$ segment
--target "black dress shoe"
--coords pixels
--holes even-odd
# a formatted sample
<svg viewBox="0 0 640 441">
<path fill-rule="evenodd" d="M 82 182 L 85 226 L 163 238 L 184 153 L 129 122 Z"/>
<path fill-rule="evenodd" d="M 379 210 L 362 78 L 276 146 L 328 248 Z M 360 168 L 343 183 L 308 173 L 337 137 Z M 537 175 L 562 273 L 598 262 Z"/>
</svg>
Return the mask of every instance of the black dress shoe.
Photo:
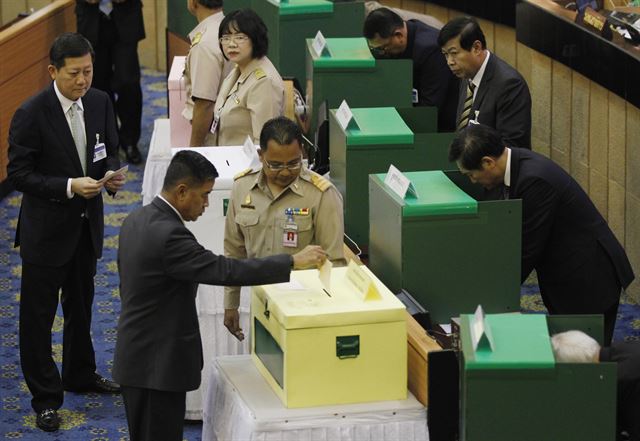
<svg viewBox="0 0 640 441">
<path fill-rule="evenodd" d="M 58 430 L 60 425 L 60 417 L 55 409 L 45 409 L 45 410 L 38 412 L 36 418 L 36 423 L 37 427 L 44 431 L 49 432 L 53 432 Z"/>
<path fill-rule="evenodd" d="M 65 388 L 65 390 L 72 392 L 82 393 L 87 392 L 92 392 L 110 394 L 118 394 L 121 392 L 120 385 L 97 374 L 96 373 L 93 382 L 82 387 L 74 388 Z"/>
<path fill-rule="evenodd" d="M 126 146 L 123 146 L 126 156 L 128 162 L 135 165 L 139 164 L 142 162 L 142 158 L 139 150 L 136 145 L 130 145 Z"/>
</svg>

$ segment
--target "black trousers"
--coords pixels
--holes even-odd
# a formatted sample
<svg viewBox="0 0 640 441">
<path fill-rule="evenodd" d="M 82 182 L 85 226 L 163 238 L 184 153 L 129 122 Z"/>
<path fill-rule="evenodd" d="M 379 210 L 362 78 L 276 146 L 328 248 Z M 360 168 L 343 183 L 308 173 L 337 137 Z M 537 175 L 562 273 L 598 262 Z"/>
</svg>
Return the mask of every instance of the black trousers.
<svg viewBox="0 0 640 441">
<path fill-rule="evenodd" d="M 142 107 L 142 94 L 140 82 L 140 68 L 137 50 L 137 43 L 124 43 L 119 39 L 117 29 L 112 20 L 101 14 L 99 32 L 99 39 L 95 51 L 93 86 L 107 93 L 111 96 L 115 111 L 120 123 L 119 128 L 120 146 L 137 145 L 140 138 Z"/>
<path fill-rule="evenodd" d="M 90 333 L 92 309 L 94 294 L 94 278 L 96 271 L 96 259 L 91 240 L 88 222 L 84 221 L 83 230 L 75 253 L 71 260 L 61 267 L 42 266 L 23 261 L 22 266 L 20 309 L 19 339 L 21 366 L 27 385 L 33 397 L 31 403 L 36 412 L 49 408 L 57 409 L 62 406 L 64 389 L 81 388 L 93 381 L 96 368 L 95 355 Z M 62 378 L 52 356 L 51 334 L 60 294 L 64 318 L 62 366 Z"/>
<path fill-rule="evenodd" d="M 186 391 L 172 392 L 121 385 L 122 393 L 128 424 L 130 441 L 182 441 L 185 410 Z"/>
</svg>

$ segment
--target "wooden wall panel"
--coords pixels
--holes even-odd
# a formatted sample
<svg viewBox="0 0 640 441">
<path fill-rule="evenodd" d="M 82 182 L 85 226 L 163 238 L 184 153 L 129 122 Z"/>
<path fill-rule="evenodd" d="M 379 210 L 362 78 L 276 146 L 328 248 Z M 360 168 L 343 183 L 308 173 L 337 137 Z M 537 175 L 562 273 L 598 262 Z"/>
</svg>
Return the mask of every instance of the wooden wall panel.
<svg viewBox="0 0 640 441">
<path fill-rule="evenodd" d="M 73 0 L 57 0 L 52 3 L 0 33 L 0 51 L 3 61 L 0 65 L 0 181 L 4 181 L 6 177 L 7 154 L 8 146 L 7 140 L 8 130 L 12 116 L 19 104 L 44 87 L 49 81 L 47 70 L 49 48 L 55 37 L 63 32 L 76 30 Z"/>
<path fill-rule="evenodd" d="M 551 153 L 551 102 L 552 66 L 550 59 L 532 50 L 531 69 L 532 67 L 531 79 L 528 83 L 532 97 L 532 149 L 550 158 Z"/>
<path fill-rule="evenodd" d="M 513 66 L 517 66 L 517 47 L 515 33 L 514 29 L 504 25 L 496 24 L 494 27 L 495 53 L 501 58 Z"/>
<path fill-rule="evenodd" d="M 443 23 L 447 23 L 449 19 L 448 12 L 447 8 L 437 5 L 426 3 L 425 8 L 425 14 L 430 15 L 436 18 Z"/>
<path fill-rule="evenodd" d="M 571 174 L 580 184 L 584 190 L 588 192 L 589 186 L 589 160 L 588 156 L 589 136 L 589 101 L 590 81 L 585 77 L 573 71 L 572 78 L 572 109 L 571 132 Z"/>
<path fill-rule="evenodd" d="M 572 95 L 572 88 L 570 87 L 572 75 L 571 70 L 563 64 L 553 61 L 552 64 L 552 72 L 551 95 L 552 99 L 551 112 L 551 158 L 563 167 L 565 171 L 570 172 L 571 154 L 571 117 Z"/>
<path fill-rule="evenodd" d="M 640 199 L 630 192 L 627 186 L 626 199 L 625 236 L 624 246 L 633 268 L 634 268 L 637 277 L 627 290 L 627 293 L 638 302 L 640 302 L 640 277 L 637 276 L 640 272 L 640 228 L 638 228 L 638 224 L 640 217 Z"/>
</svg>

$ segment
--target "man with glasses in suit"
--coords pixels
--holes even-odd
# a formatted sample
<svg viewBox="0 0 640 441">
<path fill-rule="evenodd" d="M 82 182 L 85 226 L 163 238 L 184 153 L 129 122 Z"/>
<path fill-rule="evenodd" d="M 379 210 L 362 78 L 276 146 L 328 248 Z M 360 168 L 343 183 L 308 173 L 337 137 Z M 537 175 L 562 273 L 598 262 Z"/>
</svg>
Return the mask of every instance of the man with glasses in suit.
<svg viewBox="0 0 640 441">
<path fill-rule="evenodd" d="M 236 176 L 232 190 L 226 218 L 224 246 L 225 256 L 236 258 L 264 257 L 281 253 L 294 254 L 309 244 L 320 245 L 327 253 L 329 260 L 344 262 L 343 247 L 344 226 L 342 197 L 332 183 L 304 166 L 302 160 L 302 135 L 298 125 L 285 117 L 277 117 L 266 122 L 260 133 L 260 157 L 263 167 L 243 171 Z M 240 287 L 225 287 L 225 327 L 241 341 L 244 337 L 239 322 Z"/>
</svg>

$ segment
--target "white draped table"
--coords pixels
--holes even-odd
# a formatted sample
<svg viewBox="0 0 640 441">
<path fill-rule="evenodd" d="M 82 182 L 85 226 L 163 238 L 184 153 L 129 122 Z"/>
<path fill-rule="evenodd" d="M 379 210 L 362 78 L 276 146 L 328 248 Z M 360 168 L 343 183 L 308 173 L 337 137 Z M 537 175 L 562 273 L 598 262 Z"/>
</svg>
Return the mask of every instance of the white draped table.
<svg viewBox="0 0 640 441">
<path fill-rule="evenodd" d="M 419 441 L 428 441 L 426 409 L 408 392 L 407 400 L 293 409 L 286 409 L 256 368 L 249 355 L 219 357 L 212 363 L 203 412 L 203 441 Z"/>
</svg>

